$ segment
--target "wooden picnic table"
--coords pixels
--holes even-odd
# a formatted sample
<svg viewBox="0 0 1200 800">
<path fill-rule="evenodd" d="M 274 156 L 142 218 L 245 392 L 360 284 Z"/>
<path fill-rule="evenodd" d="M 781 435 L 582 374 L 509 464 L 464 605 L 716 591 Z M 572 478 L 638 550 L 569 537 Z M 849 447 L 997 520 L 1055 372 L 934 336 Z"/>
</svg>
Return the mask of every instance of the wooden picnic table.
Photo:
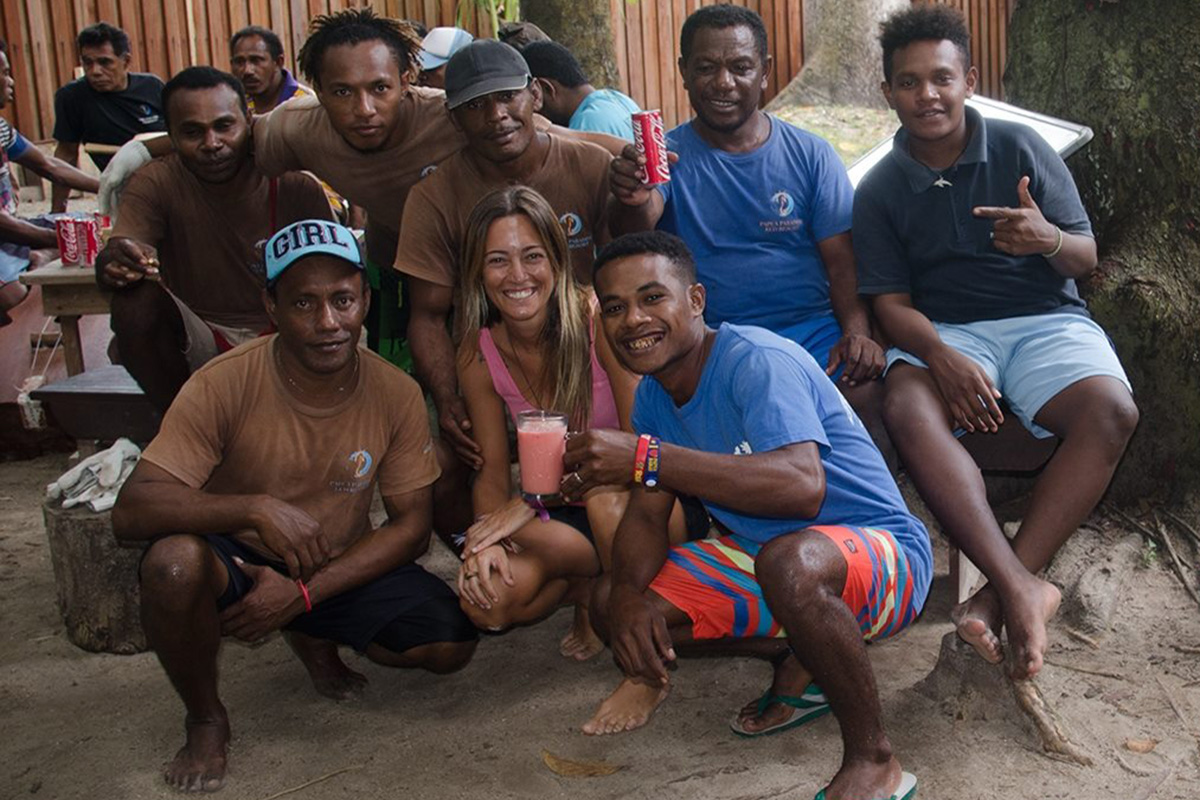
<svg viewBox="0 0 1200 800">
<path fill-rule="evenodd" d="M 85 369 L 78 321 L 81 316 L 89 314 L 109 314 L 111 291 L 97 286 L 93 267 L 64 266 L 59 258 L 42 267 L 25 273 L 20 276 L 22 284 L 40 286 L 44 315 L 58 317 L 62 333 L 62 339 L 68 376 L 73 376 L 82 373 Z"/>
</svg>

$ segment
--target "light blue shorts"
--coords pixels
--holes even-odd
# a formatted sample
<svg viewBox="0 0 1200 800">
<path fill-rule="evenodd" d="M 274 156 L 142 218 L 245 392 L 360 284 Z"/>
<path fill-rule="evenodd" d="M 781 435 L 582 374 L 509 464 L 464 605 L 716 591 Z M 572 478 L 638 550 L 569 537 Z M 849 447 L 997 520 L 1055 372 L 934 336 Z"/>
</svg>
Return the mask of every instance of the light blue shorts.
<svg viewBox="0 0 1200 800">
<path fill-rule="evenodd" d="M 830 352 L 842 337 L 842 331 L 835 316 L 831 312 L 824 314 L 816 314 L 797 324 L 775 331 L 780 335 L 797 343 L 811 355 L 821 369 L 825 370 L 828 364 Z M 843 363 L 831 378 L 836 381 L 844 369 Z"/>
<path fill-rule="evenodd" d="M 1118 379 L 1132 394 L 1132 388 L 1109 339 L 1101 327 L 1087 316 L 1069 313 L 1054 313 L 957 324 L 932 323 L 942 342 L 981 365 L 1012 411 L 1036 438 L 1048 438 L 1055 435 L 1033 421 L 1044 405 L 1072 384 L 1090 377 L 1106 376 Z M 899 360 L 927 369 L 927 364 L 915 355 L 894 347 L 887 350 L 885 371 Z"/>
</svg>

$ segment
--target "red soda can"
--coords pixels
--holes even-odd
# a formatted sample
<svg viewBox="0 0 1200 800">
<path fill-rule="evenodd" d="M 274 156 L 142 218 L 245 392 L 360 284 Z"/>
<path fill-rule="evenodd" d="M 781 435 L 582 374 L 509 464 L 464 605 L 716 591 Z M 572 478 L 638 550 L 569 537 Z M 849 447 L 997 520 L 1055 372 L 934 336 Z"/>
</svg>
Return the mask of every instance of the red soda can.
<svg viewBox="0 0 1200 800">
<path fill-rule="evenodd" d="M 80 218 L 75 220 L 77 237 L 79 246 L 79 266 L 94 267 L 99 250 L 99 234 L 100 226 L 94 218 Z"/>
<path fill-rule="evenodd" d="M 634 144 L 638 154 L 644 156 L 646 162 L 644 170 L 643 182 L 647 185 L 656 185 L 668 182 L 670 178 L 664 127 L 661 110 L 650 110 L 632 113 Z"/>
<path fill-rule="evenodd" d="M 80 261 L 80 246 L 76 224 L 76 219 L 69 217 L 56 219 L 55 226 L 58 247 L 63 265 L 78 265 Z"/>
<path fill-rule="evenodd" d="M 111 216 L 95 211 L 93 216 L 98 226 L 102 229 L 112 227 Z"/>
</svg>

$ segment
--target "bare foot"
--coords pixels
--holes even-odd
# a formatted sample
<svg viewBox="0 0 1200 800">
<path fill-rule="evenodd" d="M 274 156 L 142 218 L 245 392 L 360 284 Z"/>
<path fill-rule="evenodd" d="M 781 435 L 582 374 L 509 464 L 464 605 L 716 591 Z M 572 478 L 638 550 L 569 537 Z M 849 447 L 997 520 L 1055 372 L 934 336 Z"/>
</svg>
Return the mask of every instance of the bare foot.
<svg viewBox="0 0 1200 800">
<path fill-rule="evenodd" d="M 878 759 L 868 758 L 844 759 L 841 768 L 825 790 L 825 800 L 861 800 L 865 798 L 890 798 L 894 796 L 901 784 L 902 772 L 899 762 L 893 755 Z"/>
<path fill-rule="evenodd" d="M 995 591 L 990 584 L 985 586 L 965 602 L 956 606 L 952 613 L 952 620 L 956 623 L 958 636 L 973 647 L 980 656 L 990 663 L 997 664 L 1003 660 L 1003 653 L 999 636 L 1003 620 L 999 601 Z"/>
<path fill-rule="evenodd" d="M 669 694 L 670 689 L 669 685 L 657 686 L 639 683 L 626 678 L 608 698 L 602 702 L 592 719 L 583 725 L 582 732 L 589 735 L 602 735 L 630 731 L 645 725 L 653 713 Z"/>
<path fill-rule="evenodd" d="M 1048 645 L 1047 624 L 1057 611 L 1061 601 L 1061 594 L 1057 587 L 1046 581 L 1032 576 L 1028 588 L 1004 598 L 1005 622 L 1011 653 L 1010 675 L 1015 680 L 1025 680 L 1033 677 L 1043 668 L 1045 649 Z"/>
<path fill-rule="evenodd" d="M 574 619 L 572 626 L 562 640 L 560 644 L 560 655 L 580 661 L 586 661 L 604 650 L 604 643 L 596 634 L 590 624 L 590 620 L 586 605 L 580 603 L 575 606 Z"/>
<path fill-rule="evenodd" d="M 778 702 L 769 704 L 759 713 L 759 702 L 756 698 L 741 709 L 737 718 L 737 725 L 741 732 L 751 734 L 786 723 L 799 711 L 794 707 Z M 801 696 L 811 681 L 811 676 L 799 663 L 794 656 L 789 653 L 776 664 L 774 677 L 770 692 L 778 696 Z"/>
<path fill-rule="evenodd" d="M 335 643 L 294 632 L 286 632 L 284 636 L 307 670 L 316 691 L 321 695 L 339 702 L 356 698 L 362 695 L 368 682 L 366 676 L 349 668 L 340 657 Z"/>
<path fill-rule="evenodd" d="M 203 720 L 185 720 L 186 742 L 173 759 L 164 769 L 164 779 L 169 786 L 180 791 L 193 792 L 215 792 L 223 786 L 226 771 L 227 757 L 227 747 L 230 737 L 228 721 L 223 709 L 218 718 Z"/>
</svg>

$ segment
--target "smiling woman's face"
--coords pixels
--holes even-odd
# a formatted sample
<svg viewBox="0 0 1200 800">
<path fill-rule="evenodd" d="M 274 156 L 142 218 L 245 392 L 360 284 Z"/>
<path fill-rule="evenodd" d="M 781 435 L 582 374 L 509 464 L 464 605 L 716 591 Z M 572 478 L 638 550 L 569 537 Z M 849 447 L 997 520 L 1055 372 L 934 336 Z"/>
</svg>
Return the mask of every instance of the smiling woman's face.
<svg viewBox="0 0 1200 800">
<path fill-rule="evenodd" d="M 555 286 L 551 263 L 545 246 L 532 222 L 522 213 L 496 219 L 489 227 L 485 247 L 484 264 L 481 276 L 488 299 L 505 321 L 525 321 L 543 319 Z"/>
</svg>

